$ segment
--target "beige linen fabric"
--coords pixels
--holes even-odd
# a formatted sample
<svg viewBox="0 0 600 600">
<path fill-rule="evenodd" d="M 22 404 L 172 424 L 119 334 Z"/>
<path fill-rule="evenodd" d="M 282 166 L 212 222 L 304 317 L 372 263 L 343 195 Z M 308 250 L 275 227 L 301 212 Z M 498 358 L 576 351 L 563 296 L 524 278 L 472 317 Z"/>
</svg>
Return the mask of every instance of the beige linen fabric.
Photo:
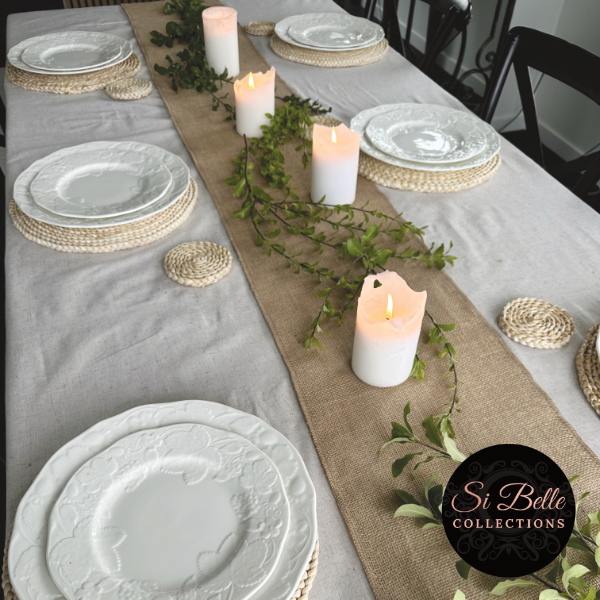
<svg viewBox="0 0 600 600">
<path fill-rule="evenodd" d="M 449 395 L 443 374 L 447 365 L 437 360 L 429 347 L 422 352 L 429 369 L 424 382 L 411 381 L 392 389 L 373 389 L 357 379 L 350 369 L 353 334 L 353 316 L 342 326 L 327 325 L 335 334 L 326 340 L 325 351 L 307 351 L 298 343 L 320 306 L 311 277 L 293 275 L 278 258 L 266 258 L 263 249 L 255 248 L 251 222 L 235 220 L 231 215 L 239 204 L 223 181 L 232 171 L 232 160 L 243 144 L 231 123 L 224 121 L 224 112 L 212 112 L 210 97 L 191 91 L 172 92 L 169 79 L 153 75 L 154 80 L 221 216 L 254 293 L 286 363 L 320 457 L 341 512 L 345 520 L 377 600 L 450 598 L 459 586 L 470 600 L 487 598 L 495 579 L 476 574 L 465 584 L 453 569 L 456 557 L 440 529 L 419 532 L 417 522 L 401 519 L 393 522 L 391 515 L 396 505 L 392 490 L 399 486 L 416 493 L 425 476 L 438 471 L 445 477 L 452 471 L 449 464 L 434 463 L 418 473 L 414 481 L 409 475 L 394 483 L 390 476 L 390 462 L 401 451 L 391 450 L 378 459 L 375 451 L 389 436 L 390 420 L 398 419 L 407 400 L 412 402 L 415 425 L 431 413 L 438 414 Z M 459 446 L 466 453 L 497 443 L 527 444 L 548 454 L 568 475 L 581 474 L 575 490 L 597 490 L 600 479 L 600 462 L 559 413 L 554 404 L 463 293 L 445 273 L 427 270 L 421 264 L 391 264 L 415 290 L 428 290 L 428 309 L 440 321 L 460 324 L 451 337 L 459 353 L 464 411 L 455 419 Z M 149 30 L 162 30 L 171 17 L 162 15 L 163 2 L 144 5 L 124 5 L 149 65 L 163 62 L 166 51 L 149 43 Z M 391 213 L 395 210 L 373 183 L 358 179 L 358 207 L 368 201 L 371 208 Z M 240 28 L 241 73 L 269 68 Z M 301 195 L 307 192 L 310 180 L 309 173 L 303 171 L 293 150 L 286 149 L 286 164 Z M 536 598 L 540 590 L 519 590 L 520 598 Z M 291 90 L 278 78 L 277 95 L 284 95 Z M 323 259 L 339 270 L 341 264 L 334 255 Z"/>
</svg>

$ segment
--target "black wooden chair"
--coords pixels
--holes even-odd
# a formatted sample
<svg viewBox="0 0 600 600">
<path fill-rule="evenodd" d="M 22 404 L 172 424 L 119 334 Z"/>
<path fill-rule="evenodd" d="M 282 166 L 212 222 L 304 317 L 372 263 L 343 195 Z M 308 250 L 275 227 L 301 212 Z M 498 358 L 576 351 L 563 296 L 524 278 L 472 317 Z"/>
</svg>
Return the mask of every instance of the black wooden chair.
<svg viewBox="0 0 600 600">
<path fill-rule="evenodd" d="M 434 26 L 433 31 L 427 31 L 427 44 L 425 52 L 422 56 L 417 56 L 410 44 L 416 0 L 411 0 L 408 15 L 405 36 L 401 32 L 397 0 L 383 0 L 383 17 L 381 22 L 386 32 L 386 36 L 391 46 L 416 65 L 425 73 L 429 73 L 436 60 L 441 53 L 458 35 L 462 35 L 460 50 L 452 80 L 456 80 L 463 60 L 466 46 L 466 36 L 467 26 L 471 18 L 472 10 L 471 0 L 419 0 L 429 5 L 430 9 L 429 27 Z M 375 10 L 378 0 L 367 0 L 364 16 L 370 20 L 375 20 Z"/>
<path fill-rule="evenodd" d="M 526 127 L 526 145 L 524 151 L 542 167 L 546 168 L 529 68 L 539 71 L 570 86 L 600 105 L 600 57 L 582 48 L 557 37 L 527 27 L 515 27 L 509 31 L 503 43 L 480 114 L 481 118 L 490 123 L 511 67 L 514 66 Z M 600 179 L 600 151 L 598 151 L 546 170 L 580 197 L 586 200 L 590 191 Z"/>
</svg>

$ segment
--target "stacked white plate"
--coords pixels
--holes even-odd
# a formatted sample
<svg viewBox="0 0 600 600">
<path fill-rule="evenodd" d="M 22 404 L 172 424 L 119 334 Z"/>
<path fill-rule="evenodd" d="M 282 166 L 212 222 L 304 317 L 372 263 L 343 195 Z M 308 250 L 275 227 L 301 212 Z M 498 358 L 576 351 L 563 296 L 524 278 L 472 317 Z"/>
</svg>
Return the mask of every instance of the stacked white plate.
<svg viewBox="0 0 600 600">
<path fill-rule="evenodd" d="M 114 66 L 126 60 L 132 53 L 132 47 L 129 41 L 110 34 L 91 32 L 65 31 L 27 39 L 12 48 L 7 55 L 8 61 L 15 67 L 30 72 L 48 75 L 71 75 L 92 72 Z"/>
<path fill-rule="evenodd" d="M 363 111 L 354 117 L 351 122 L 351 129 L 361 134 L 361 150 L 371 156 L 392 165 L 418 170 L 443 172 L 460 170 L 474 167 L 484 164 L 494 157 L 500 150 L 500 137 L 493 127 L 471 114 L 443 106 L 422 104 L 402 103 L 379 106 Z"/>
<path fill-rule="evenodd" d="M 275 28 L 275 32 L 283 41 L 296 46 L 316 50 L 334 52 L 363 49 L 378 44 L 384 37 L 384 31 L 380 26 L 366 19 L 345 14 L 331 13 L 312 13 L 289 17 L 279 22 Z"/>
<path fill-rule="evenodd" d="M 15 182 L 13 196 L 21 211 L 31 218 L 52 225 L 71 228 L 97 228 L 131 223 L 161 212 L 176 202 L 186 191 L 190 182 L 189 169 L 179 157 L 159 147 L 135 142 L 92 142 L 58 151 L 34 163 L 20 175 Z"/>
<path fill-rule="evenodd" d="M 296 590 L 310 561 L 317 535 L 315 491 L 299 453 L 284 436 L 256 417 L 216 403 L 197 401 L 142 406 L 102 422 L 65 445 L 48 461 L 19 505 L 9 549 L 8 563 L 11 582 L 19 599 L 118 600 L 289 600 Z"/>
</svg>

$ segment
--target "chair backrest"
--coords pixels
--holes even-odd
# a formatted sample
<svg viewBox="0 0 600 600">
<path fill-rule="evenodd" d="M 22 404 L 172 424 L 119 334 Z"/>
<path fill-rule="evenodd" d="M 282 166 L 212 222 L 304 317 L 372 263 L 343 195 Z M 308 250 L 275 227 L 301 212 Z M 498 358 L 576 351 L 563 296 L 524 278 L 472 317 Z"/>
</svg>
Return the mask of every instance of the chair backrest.
<svg viewBox="0 0 600 600">
<path fill-rule="evenodd" d="M 155 0 L 64 0 L 64 4 L 65 8 L 79 8 L 94 7 L 115 5 L 119 5 L 125 3 L 131 3 L 144 2 L 157 1 Z"/>
<path fill-rule="evenodd" d="M 511 67 L 514 67 L 524 115 L 528 148 L 527 153 L 539 164 L 545 168 L 544 157 L 533 89 L 529 69 L 534 69 L 562 82 L 583 94 L 600 105 L 600 57 L 576 45 L 555 36 L 525 27 L 515 27 L 509 31 L 501 46 L 500 53 L 480 113 L 481 118 L 488 123 L 491 121 Z M 600 167 L 599 152 L 585 157 L 581 157 L 570 163 L 581 172 L 585 168 L 586 172 L 572 190 L 580 196 L 583 191 L 582 186 L 586 183 L 593 184 L 600 179 Z M 568 174 L 564 166 L 559 169 L 562 174 Z"/>
<path fill-rule="evenodd" d="M 407 18 L 406 33 L 403 37 L 401 32 L 397 0 L 383 0 L 383 16 L 381 21 L 390 45 L 408 59 L 416 63 L 422 71 L 427 73 L 431 68 L 440 54 L 458 34 L 463 34 L 459 59 L 461 63 L 466 43 L 466 27 L 471 17 L 471 0 L 420 0 L 430 6 L 430 11 L 435 11 L 437 27 L 431 36 L 428 31 L 427 47 L 420 61 L 416 61 L 410 47 L 416 0 L 411 0 Z M 375 8 L 379 0 L 367 0 L 364 15 L 367 19 L 374 20 Z"/>
</svg>

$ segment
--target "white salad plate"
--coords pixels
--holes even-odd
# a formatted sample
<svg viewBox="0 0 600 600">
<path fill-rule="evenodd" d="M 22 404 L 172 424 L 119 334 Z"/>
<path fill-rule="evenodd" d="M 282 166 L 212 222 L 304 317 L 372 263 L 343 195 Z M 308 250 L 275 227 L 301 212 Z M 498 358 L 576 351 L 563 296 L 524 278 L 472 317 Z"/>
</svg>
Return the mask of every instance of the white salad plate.
<svg viewBox="0 0 600 600">
<path fill-rule="evenodd" d="M 41 169 L 31 184 L 30 190 L 36 204 L 46 210 L 58 215 L 91 219 L 118 216 L 139 210 L 151 204 L 165 195 L 172 183 L 172 176 L 168 168 L 157 158 L 140 151 L 110 150 L 96 150 L 84 152 L 78 152 L 57 160 Z"/>
<path fill-rule="evenodd" d="M 175 203 L 187 190 L 190 180 L 189 169 L 181 158 L 157 146 L 134 142 L 109 142 L 102 141 L 88 143 L 60 150 L 35 162 L 18 176 L 13 189 L 13 198 L 23 213 L 36 220 L 52 225 L 71 228 L 99 228 L 130 223 L 158 213 Z M 107 218 L 97 219 L 67 217 L 55 214 L 44 209 L 35 202 L 31 192 L 30 186 L 42 169 L 64 158 L 84 152 L 97 151 L 134 152 L 143 153 L 163 163 L 171 174 L 172 182 L 166 194 L 156 201 L 137 211 Z"/>
<path fill-rule="evenodd" d="M 406 104 L 403 108 L 372 118 L 366 129 L 366 133 L 372 144 L 380 150 L 395 157 L 416 162 L 433 163 L 450 163 L 466 160 L 482 152 L 486 144 L 485 132 L 479 127 L 480 119 L 467 113 L 441 106 Z"/>
<path fill-rule="evenodd" d="M 162 600 L 167 596 L 178 598 L 221 598 L 228 600 L 247 600 L 266 582 L 278 562 L 289 528 L 290 510 L 282 480 L 274 464 L 263 452 L 242 436 L 200 424 L 185 424 L 137 432 L 118 441 L 83 465 L 65 486 L 50 515 L 47 550 L 47 562 L 52 578 L 68 600 L 91 596 L 121 599 L 138 598 Z"/>
<path fill-rule="evenodd" d="M 8 555 L 8 568 L 13 589 L 20 600 L 60 600 L 64 597 L 51 578 L 46 561 L 48 521 L 55 503 L 72 476 L 88 461 L 127 436 L 140 431 L 151 433 L 153 429 L 180 424 L 200 424 L 243 436 L 269 457 L 279 472 L 288 498 L 291 514 L 289 530 L 283 551 L 274 571 L 263 586 L 252 596 L 252 600 L 289 600 L 297 589 L 310 561 L 317 537 L 316 502 L 315 491 L 300 455 L 291 443 L 280 433 L 255 416 L 212 402 L 190 400 L 186 401 L 140 406 L 96 424 L 58 450 L 46 463 L 21 501 L 16 514 Z M 103 599 L 103 595 L 84 594 L 77 600 Z M 223 594 L 213 594 L 214 600 L 224 600 Z M 107 472 L 107 482 L 111 481 L 114 475 Z M 109 593 L 106 600 L 117 597 Z"/>
<path fill-rule="evenodd" d="M 47 36 L 39 36 L 22 41 L 11 48 L 7 56 L 8 61 L 15 67 L 30 72 L 48 75 L 58 75 L 62 72 L 51 71 L 34 67 L 25 62 L 22 57 L 25 50 L 42 38 Z M 129 41 L 123 39 L 122 42 L 121 50 L 118 56 L 103 65 L 67 71 L 68 74 L 74 74 L 87 73 L 114 66 L 127 59 L 132 54 L 133 49 Z M 66 31 L 53 34 L 57 39 L 68 40 L 74 33 L 89 35 L 89 32 L 72 32 Z"/>
<path fill-rule="evenodd" d="M 372 119 L 403 108 L 407 104 L 397 104 L 381 105 L 361 112 L 352 119 L 350 128 L 361 135 L 360 147 L 362 151 L 371 156 L 389 164 L 415 170 L 447 172 L 470 168 L 486 163 L 500 151 L 500 137 L 492 126 L 482 121 L 478 121 L 478 127 L 485 137 L 486 143 L 483 151 L 468 159 L 452 163 L 429 163 L 410 161 L 389 155 L 375 147 L 369 139 L 365 131 Z"/>
<path fill-rule="evenodd" d="M 298 26 L 302 28 L 306 25 L 325 18 L 346 19 L 344 18 L 357 19 L 348 15 L 333 13 L 309 13 L 311 14 L 297 15 L 288 17 L 277 23 L 275 29 L 275 33 L 284 41 L 295 46 L 301 47 L 313 50 L 317 49 L 314 45 L 310 45 L 296 40 L 289 33 L 290 28 Z M 330 47 L 319 47 L 318 49 L 328 52 L 336 52 L 366 48 L 376 44 L 385 37 L 383 29 L 374 24 L 370 24 L 379 29 L 377 36 L 374 41 L 363 43 L 350 49 L 346 46 L 340 47 L 336 46 Z"/>
<path fill-rule="evenodd" d="M 289 27 L 287 34 L 297 42 L 322 49 L 354 49 L 368 46 L 378 43 L 384 36 L 383 28 L 366 19 L 340 14 L 325 14 L 306 15 L 304 19 Z"/>
<path fill-rule="evenodd" d="M 89 32 L 68 32 L 68 36 L 55 33 L 45 35 L 40 37 L 23 51 L 21 59 L 32 67 L 49 71 L 68 72 L 91 68 L 99 68 L 119 57 L 127 43 L 124 39 L 109 34 Z"/>
</svg>

